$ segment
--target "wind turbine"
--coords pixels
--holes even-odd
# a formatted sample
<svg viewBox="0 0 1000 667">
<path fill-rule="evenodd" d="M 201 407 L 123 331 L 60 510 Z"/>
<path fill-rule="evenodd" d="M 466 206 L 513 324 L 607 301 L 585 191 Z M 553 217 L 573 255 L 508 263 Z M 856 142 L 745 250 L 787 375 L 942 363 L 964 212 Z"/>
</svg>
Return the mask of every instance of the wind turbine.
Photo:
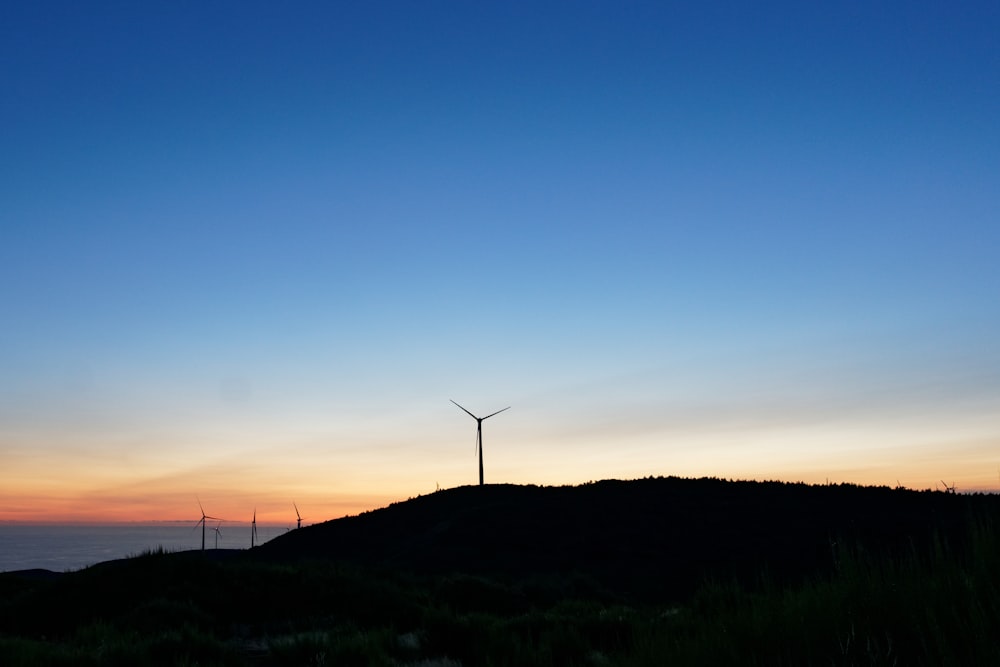
<svg viewBox="0 0 1000 667">
<path fill-rule="evenodd" d="M 221 523 L 221 519 L 215 528 L 214 526 L 215 536 L 215 549 L 218 549 L 218 543 L 219 537 L 221 534 L 221 529 L 220 531 Z"/>
<path fill-rule="evenodd" d="M 254 507 L 253 517 L 251 527 L 252 527 L 251 536 L 251 549 L 255 547 L 255 542 L 258 538 L 256 523 L 256 510 Z"/>
<path fill-rule="evenodd" d="M 506 410 L 510 409 L 510 406 L 481 418 L 476 416 L 468 410 L 453 400 L 449 400 L 477 421 L 477 439 L 476 448 L 478 452 L 479 464 L 479 486 L 484 485 L 483 461 L 482 442 L 482 422 L 487 419 Z"/>
<path fill-rule="evenodd" d="M 206 521 L 208 519 L 219 521 L 221 523 L 222 519 L 206 515 L 202 506 L 199 498 L 198 502 L 202 515 L 200 520 L 196 524 L 195 528 L 197 528 L 198 524 L 201 524 L 202 530 L 202 535 L 201 550 L 204 551 L 205 549 L 205 543 Z"/>
<path fill-rule="evenodd" d="M 297 517 L 297 528 L 301 528 L 302 519 L 296 504 L 295 504 L 293 500 L 293 506 L 295 510 Z"/>
</svg>

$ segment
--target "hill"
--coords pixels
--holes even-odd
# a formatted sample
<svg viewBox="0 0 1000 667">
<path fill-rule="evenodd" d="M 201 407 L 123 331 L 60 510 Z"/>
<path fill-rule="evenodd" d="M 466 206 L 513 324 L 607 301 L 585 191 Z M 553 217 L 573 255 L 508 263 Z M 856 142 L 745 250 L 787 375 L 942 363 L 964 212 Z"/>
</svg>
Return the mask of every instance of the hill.
<svg viewBox="0 0 1000 667">
<path fill-rule="evenodd" d="M 650 478 L 631 481 L 610 480 L 571 487 L 494 485 L 446 490 L 355 516 L 294 530 L 252 551 L 216 550 L 171 553 L 161 550 L 60 575 L 35 571 L 0 574 L 0 664 L 12 666 L 138 664 L 189 665 L 508 665 L 522 667 L 561 665 L 848 664 L 1000 664 L 1000 648 L 993 638 L 1000 618 L 1000 536 L 994 528 L 1000 497 L 843 485 L 824 486 L 711 479 Z"/>
<path fill-rule="evenodd" d="M 609 480 L 570 487 L 496 485 L 459 487 L 415 498 L 377 510 L 292 531 L 254 550 L 257 557 L 281 560 L 335 560 L 428 574 L 457 573 L 518 578 L 562 576 L 619 593 L 651 599 L 684 598 L 708 577 L 733 577 L 750 582 L 765 571 L 776 580 L 790 582 L 834 568 L 838 545 L 863 543 L 868 550 L 893 554 L 929 546 L 934 536 L 952 538 L 953 548 L 962 548 L 957 536 L 966 532 L 971 515 L 993 515 L 1000 506 L 998 497 L 849 485 L 812 486 L 796 483 L 667 478 L 626 481 Z"/>
</svg>

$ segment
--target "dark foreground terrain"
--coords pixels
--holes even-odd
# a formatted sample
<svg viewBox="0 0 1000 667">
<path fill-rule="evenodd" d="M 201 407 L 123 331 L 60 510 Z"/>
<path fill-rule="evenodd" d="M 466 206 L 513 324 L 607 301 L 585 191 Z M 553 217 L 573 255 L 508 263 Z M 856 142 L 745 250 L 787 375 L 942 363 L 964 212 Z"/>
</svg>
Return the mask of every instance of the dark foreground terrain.
<svg viewBox="0 0 1000 667">
<path fill-rule="evenodd" d="M 261 665 L 435 665 L 1000 664 L 1000 542 L 996 528 L 1000 497 L 871 487 L 650 478 L 632 481 L 604 481 L 575 487 L 491 486 L 452 489 L 398 503 L 383 509 L 296 530 L 251 551 L 152 553 L 64 574 L 31 572 L 0 574 L 0 665 L 66 664 Z"/>
</svg>

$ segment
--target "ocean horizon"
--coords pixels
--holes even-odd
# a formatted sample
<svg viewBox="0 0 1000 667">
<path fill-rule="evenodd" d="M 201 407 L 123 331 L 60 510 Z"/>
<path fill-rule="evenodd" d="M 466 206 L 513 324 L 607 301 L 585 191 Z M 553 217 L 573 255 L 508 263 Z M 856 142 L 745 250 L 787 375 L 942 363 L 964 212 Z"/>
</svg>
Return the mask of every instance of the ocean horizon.
<svg viewBox="0 0 1000 667">
<path fill-rule="evenodd" d="M 169 552 L 201 549 L 202 529 L 192 522 L 72 524 L 42 524 L 0 523 L 0 572 L 40 569 L 62 572 L 82 569 L 102 562 L 130 557 L 162 547 Z M 217 543 L 214 527 L 209 526 L 205 534 L 205 549 L 245 549 L 250 547 L 250 525 L 236 523 L 228 526 L 224 523 L 220 528 Z M 287 526 L 257 524 L 258 543 L 264 543 L 290 530 Z"/>
</svg>

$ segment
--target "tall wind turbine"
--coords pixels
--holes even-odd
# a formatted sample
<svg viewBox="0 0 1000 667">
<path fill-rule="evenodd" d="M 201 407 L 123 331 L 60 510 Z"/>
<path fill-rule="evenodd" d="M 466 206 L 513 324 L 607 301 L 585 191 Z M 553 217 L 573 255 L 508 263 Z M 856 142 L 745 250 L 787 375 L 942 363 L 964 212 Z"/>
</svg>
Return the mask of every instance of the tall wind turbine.
<svg viewBox="0 0 1000 667">
<path fill-rule="evenodd" d="M 478 453 L 479 465 L 479 486 L 484 485 L 483 461 L 482 442 L 482 422 L 487 419 L 506 410 L 510 409 L 510 406 L 481 418 L 476 416 L 468 410 L 453 400 L 449 400 L 477 421 L 477 439 L 476 448 Z"/>
<path fill-rule="evenodd" d="M 251 543 L 250 548 L 253 549 L 258 538 L 256 523 L 256 510 L 254 507 L 253 517 L 251 527 Z"/>
<path fill-rule="evenodd" d="M 293 506 L 295 510 L 297 517 L 297 528 L 301 528 L 302 519 L 296 504 L 295 504 L 293 500 Z"/>
<path fill-rule="evenodd" d="M 222 519 L 206 515 L 202 506 L 199 498 L 198 502 L 202 515 L 200 520 L 196 524 L 195 528 L 197 528 L 198 524 L 201 524 L 202 530 L 202 535 L 201 550 L 204 551 L 205 547 L 206 520 L 210 519 L 211 520 L 222 521 Z"/>
</svg>

